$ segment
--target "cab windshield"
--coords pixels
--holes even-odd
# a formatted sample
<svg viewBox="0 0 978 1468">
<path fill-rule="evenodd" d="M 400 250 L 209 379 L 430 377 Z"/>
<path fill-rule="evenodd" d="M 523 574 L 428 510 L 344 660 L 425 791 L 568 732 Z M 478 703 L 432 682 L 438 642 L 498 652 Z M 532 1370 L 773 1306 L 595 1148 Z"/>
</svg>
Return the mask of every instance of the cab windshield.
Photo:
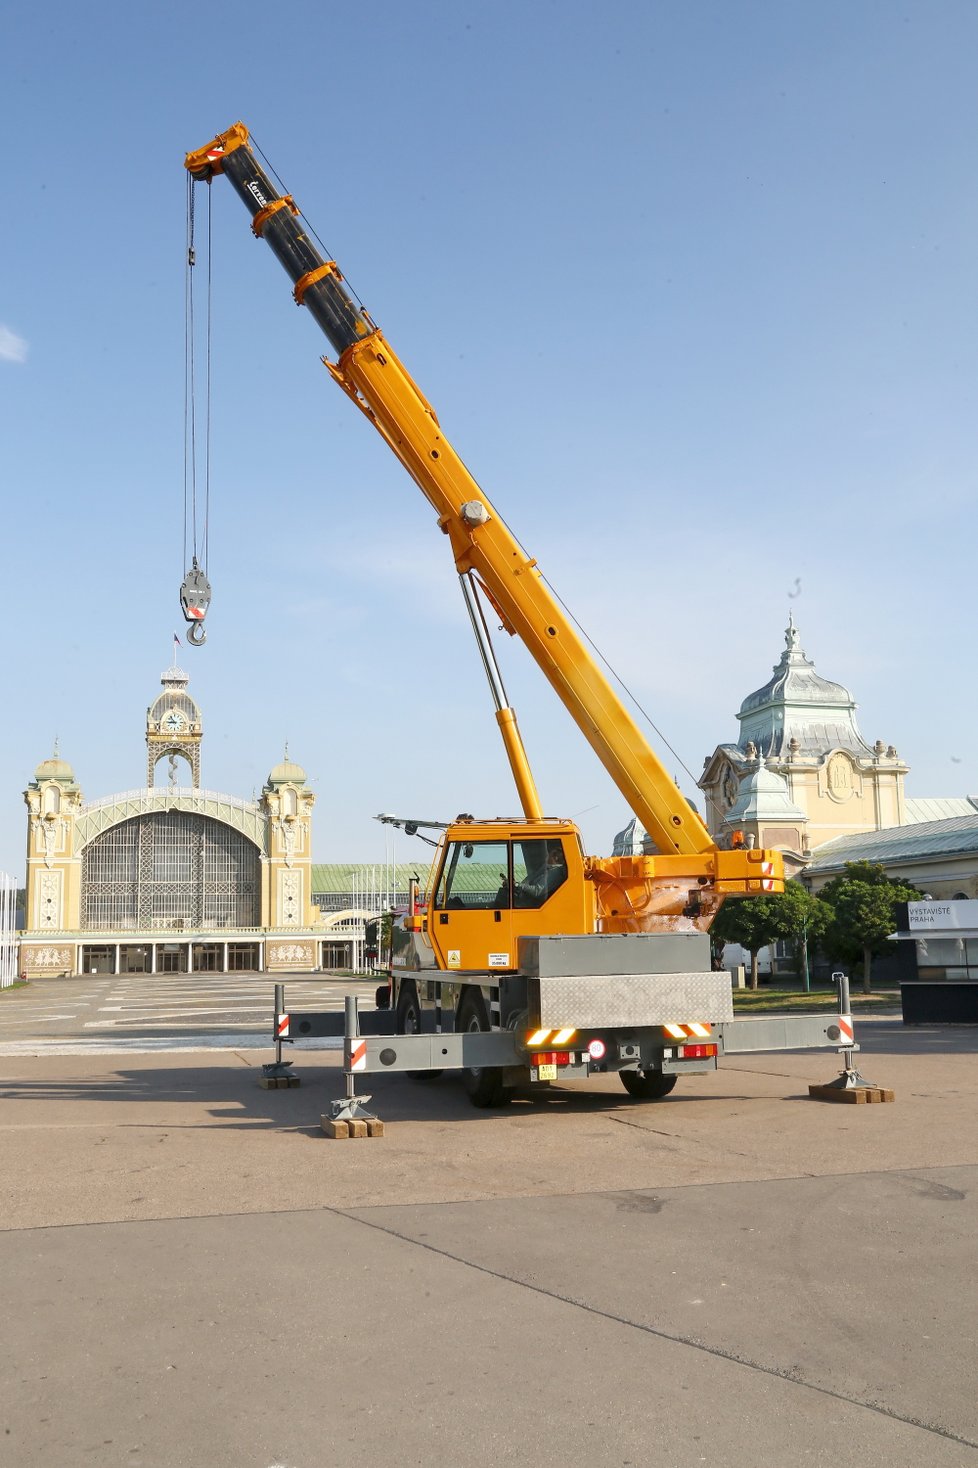
<svg viewBox="0 0 978 1468">
<path fill-rule="evenodd" d="M 512 842 L 490 841 L 455 842 L 448 847 L 436 893 L 435 906 L 439 909 L 539 909 L 568 879 L 568 870 L 561 840 L 554 838 L 528 838 Z"/>
</svg>

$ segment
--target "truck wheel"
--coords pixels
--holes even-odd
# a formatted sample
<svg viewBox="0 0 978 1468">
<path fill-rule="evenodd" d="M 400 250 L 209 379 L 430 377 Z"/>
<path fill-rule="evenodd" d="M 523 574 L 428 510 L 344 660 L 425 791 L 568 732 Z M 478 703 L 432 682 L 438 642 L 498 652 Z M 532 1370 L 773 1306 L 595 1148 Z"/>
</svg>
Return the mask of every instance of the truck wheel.
<svg viewBox="0 0 978 1468">
<path fill-rule="evenodd" d="M 674 1089 L 678 1077 L 674 1074 L 665 1074 L 660 1071 L 641 1072 L 632 1070 L 623 1070 L 619 1072 L 619 1077 L 625 1089 L 632 1098 L 639 1100 L 656 1100 L 664 1098 Z"/>
<path fill-rule="evenodd" d="M 400 988 L 395 1015 L 395 1025 L 396 1033 L 402 1035 L 413 1035 L 422 1033 L 421 1009 L 416 989 L 412 983 L 407 983 Z M 442 1075 L 442 1070 L 406 1071 L 410 1079 L 426 1082 L 436 1079 Z"/>
<path fill-rule="evenodd" d="M 478 1108 L 485 1109 L 507 1105 L 510 1099 L 510 1093 L 504 1089 L 501 1068 L 477 1067 L 462 1069 L 463 1085 L 473 1105 Z M 459 1008 L 456 1029 L 461 1032 L 483 1032 L 489 1029 L 481 999 L 469 994 L 463 997 Z"/>
</svg>

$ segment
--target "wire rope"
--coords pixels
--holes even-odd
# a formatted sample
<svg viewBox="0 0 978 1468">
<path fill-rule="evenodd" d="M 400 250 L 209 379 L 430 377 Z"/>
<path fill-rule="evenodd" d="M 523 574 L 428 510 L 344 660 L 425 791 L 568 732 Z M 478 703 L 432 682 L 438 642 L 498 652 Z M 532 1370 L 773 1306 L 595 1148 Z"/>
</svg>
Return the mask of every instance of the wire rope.
<svg viewBox="0 0 978 1468">
<path fill-rule="evenodd" d="M 194 349 L 194 328 L 195 200 L 192 180 L 188 174 L 187 185 L 185 292 L 184 455 L 184 486 L 182 559 L 185 564 L 188 554 L 190 524 L 194 523 L 194 553 L 196 553 L 196 532 L 195 521 L 196 487 Z"/>
<path fill-rule="evenodd" d="M 249 132 L 249 140 L 253 151 L 259 156 L 266 171 L 275 182 L 281 195 L 291 198 L 286 185 L 277 173 L 267 157 L 256 141 L 254 135 Z M 335 257 L 323 241 L 304 212 L 299 211 L 311 237 L 317 244 L 325 260 L 334 261 Z M 342 279 L 348 291 L 362 312 L 369 317 L 364 304 L 344 273 Z"/>
<path fill-rule="evenodd" d="M 212 196 L 209 189 L 207 206 L 203 360 L 203 385 L 198 382 L 198 360 L 201 354 L 197 338 L 199 328 L 195 289 L 197 254 L 195 197 L 193 180 L 188 177 L 186 276 L 185 287 L 184 467 L 183 556 L 206 567 L 209 551 L 210 486 L 211 478 L 212 312 L 213 289 Z"/>
<path fill-rule="evenodd" d="M 545 575 L 541 572 L 541 579 L 600 661 L 678 764 L 696 787 L 696 777 L 613 666 L 597 646 Z M 717 816 L 723 819 L 725 814 L 711 797 L 704 792 L 705 799 Z"/>
<path fill-rule="evenodd" d="M 211 395 L 212 373 L 212 248 L 212 190 L 208 186 L 207 199 L 207 263 L 206 286 L 206 376 L 205 401 L 204 507 L 201 554 L 202 563 L 206 571 L 209 563 L 210 472 L 211 468 Z"/>
</svg>

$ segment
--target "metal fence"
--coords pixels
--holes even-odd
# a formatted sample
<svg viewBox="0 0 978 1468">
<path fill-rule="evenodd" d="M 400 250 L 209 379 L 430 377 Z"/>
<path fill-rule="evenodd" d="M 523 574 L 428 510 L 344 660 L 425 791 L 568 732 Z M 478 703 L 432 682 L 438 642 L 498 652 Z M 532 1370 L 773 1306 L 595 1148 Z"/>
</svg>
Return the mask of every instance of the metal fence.
<svg viewBox="0 0 978 1468">
<path fill-rule="evenodd" d="M 16 933 L 16 904 L 17 888 L 15 880 L 0 872 L 0 988 L 10 987 L 18 977 Z"/>
</svg>

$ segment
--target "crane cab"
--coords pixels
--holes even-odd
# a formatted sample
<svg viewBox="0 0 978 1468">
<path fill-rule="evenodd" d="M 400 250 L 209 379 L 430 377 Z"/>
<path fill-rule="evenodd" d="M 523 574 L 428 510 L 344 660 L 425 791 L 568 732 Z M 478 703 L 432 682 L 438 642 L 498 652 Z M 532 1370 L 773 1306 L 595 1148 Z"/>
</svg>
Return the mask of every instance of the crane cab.
<svg viewBox="0 0 978 1468">
<path fill-rule="evenodd" d="M 518 968 L 519 938 L 529 935 L 593 933 L 595 929 L 593 884 L 585 879 L 583 850 L 579 832 L 571 822 L 546 821 L 473 821 L 456 822 L 446 830 L 435 861 L 427 899 L 426 932 L 438 968 L 445 971 L 512 971 Z"/>
</svg>

